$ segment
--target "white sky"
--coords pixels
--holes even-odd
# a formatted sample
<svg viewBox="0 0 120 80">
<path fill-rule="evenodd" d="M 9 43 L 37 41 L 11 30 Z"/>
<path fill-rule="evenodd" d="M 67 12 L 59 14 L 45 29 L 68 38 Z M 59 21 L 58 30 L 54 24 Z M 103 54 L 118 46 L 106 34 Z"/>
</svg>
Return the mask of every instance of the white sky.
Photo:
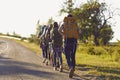
<svg viewBox="0 0 120 80">
<path fill-rule="evenodd" d="M 40 24 L 46 23 L 50 17 L 54 17 L 52 18 L 56 21 L 62 21 L 62 20 L 64 16 L 58 16 L 58 11 L 60 10 L 62 2 L 66 0 L 0 0 L 0 32 L 5 33 L 10 32 L 8 33 L 13 33 L 14 31 L 22 36 L 29 36 L 30 34 L 34 34 L 36 30 L 36 24 L 38 20 L 40 20 Z M 119 35 L 120 27 L 119 29 L 120 21 L 119 23 L 120 19 L 120 16 L 116 16 L 114 20 L 113 19 L 113 24 L 115 20 L 116 22 L 117 20 L 116 27 L 113 28 L 113 29 L 115 33 L 114 34 L 114 39 L 111 41 L 116 41 L 114 40 L 119 39 L 120 41 L 120 33 Z M 99 0 L 102 1 L 108 2 L 106 3 L 110 5 L 114 8 L 120 8 L 119 3 L 120 5 L 120 0 Z M 77 2 L 77 4 L 79 4 L 78 2 L 83 3 L 87 0 L 76 0 Z"/>
</svg>

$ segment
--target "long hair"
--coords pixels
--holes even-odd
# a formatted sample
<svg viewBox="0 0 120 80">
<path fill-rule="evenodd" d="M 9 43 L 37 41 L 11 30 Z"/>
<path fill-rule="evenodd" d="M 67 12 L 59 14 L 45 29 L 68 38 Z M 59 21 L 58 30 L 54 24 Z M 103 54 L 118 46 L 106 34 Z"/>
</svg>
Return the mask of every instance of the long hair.
<svg viewBox="0 0 120 80">
<path fill-rule="evenodd" d="M 58 27 L 58 23 L 56 22 L 54 22 L 54 28 L 57 27 Z"/>
</svg>

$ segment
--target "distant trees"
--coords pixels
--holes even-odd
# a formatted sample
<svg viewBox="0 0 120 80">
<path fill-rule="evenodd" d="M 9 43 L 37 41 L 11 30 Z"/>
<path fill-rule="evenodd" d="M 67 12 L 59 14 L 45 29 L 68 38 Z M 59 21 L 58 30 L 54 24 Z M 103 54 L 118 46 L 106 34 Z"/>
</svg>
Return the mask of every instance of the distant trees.
<svg viewBox="0 0 120 80">
<path fill-rule="evenodd" d="M 80 40 L 86 43 L 87 41 L 88 43 L 89 37 L 93 36 L 91 37 L 93 37 L 93 42 L 96 43 L 94 44 L 98 46 L 101 45 L 106 45 L 113 37 L 113 31 L 110 24 L 108 24 L 108 20 L 112 18 L 112 14 L 111 16 L 112 13 L 108 12 L 105 11 L 107 11 L 107 7 L 106 3 L 100 3 L 96 0 L 91 0 L 84 4 L 83 4 L 79 7 L 73 7 L 73 5 L 74 5 L 72 0 L 69 0 L 67 1 L 63 4 L 67 6 L 62 8 L 64 9 L 61 9 L 61 12 L 66 12 L 74 15 L 76 18 L 78 22 L 79 27 L 80 25 L 81 31 L 82 31 L 80 36 Z M 107 17 L 106 14 L 106 13 L 108 13 Z"/>
<path fill-rule="evenodd" d="M 62 6 L 62 10 L 61 8 L 60 13 L 67 13 L 71 14 L 73 11 L 74 10 L 73 5 L 74 5 L 73 0 L 66 0 Z"/>
<path fill-rule="evenodd" d="M 37 21 L 36 26 L 36 34 L 31 34 L 29 38 L 28 37 L 29 42 L 33 42 L 37 44 L 39 44 L 39 42 L 38 35 L 41 30 L 41 29 L 43 25 L 47 25 L 48 26 L 54 22 L 53 18 L 52 17 L 48 19 L 47 23 L 42 25 L 40 24 L 40 20 Z"/>
</svg>

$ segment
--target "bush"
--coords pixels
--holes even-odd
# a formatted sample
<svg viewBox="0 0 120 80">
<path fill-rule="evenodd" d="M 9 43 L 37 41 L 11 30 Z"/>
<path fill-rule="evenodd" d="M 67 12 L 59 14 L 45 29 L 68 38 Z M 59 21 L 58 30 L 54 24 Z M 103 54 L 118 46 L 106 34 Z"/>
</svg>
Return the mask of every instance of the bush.
<svg viewBox="0 0 120 80">
<path fill-rule="evenodd" d="M 89 53 L 87 54 L 96 55 L 108 54 L 108 52 L 102 47 L 89 47 L 87 51 Z"/>
</svg>

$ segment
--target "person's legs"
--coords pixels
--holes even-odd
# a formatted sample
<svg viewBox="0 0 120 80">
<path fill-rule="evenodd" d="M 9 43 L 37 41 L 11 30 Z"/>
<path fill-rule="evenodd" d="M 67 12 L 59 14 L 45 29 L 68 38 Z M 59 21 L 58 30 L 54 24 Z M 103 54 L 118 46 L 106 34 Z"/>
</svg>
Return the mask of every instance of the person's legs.
<svg viewBox="0 0 120 80">
<path fill-rule="evenodd" d="M 56 51 L 54 51 L 53 56 L 53 63 L 54 61 L 53 65 L 55 71 L 56 69 Z"/>
<path fill-rule="evenodd" d="M 56 65 L 56 52 L 54 52 L 53 56 L 54 54 L 54 60 L 53 58 L 54 64 L 54 68 Z"/>
<path fill-rule="evenodd" d="M 45 55 L 46 63 L 45 61 L 46 65 L 48 65 L 48 49 L 47 51 L 48 47 L 49 46 L 45 46 Z"/>
<path fill-rule="evenodd" d="M 73 50 L 71 54 L 71 64 L 73 68 L 74 69 L 75 69 L 76 61 L 75 60 L 76 48 L 77 45 L 75 44 L 74 43 L 72 47 L 73 49 Z"/>
<path fill-rule="evenodd" d="M 62 72 L 63 71 L 62 62 L 62 52 L 60 51 L 59 50 L 58 54 L 60 67 L 58 68 L 60 68 L 59 71 Z"/>
<path fill-rule="evenodd" d="M 43 62 L 44 64 L 46 60 L 45 51 L 46 50 L 42 49 L 42 54 L 43 58 Z"/>
<path fill-rule="evenodd" d="M 62 54 L 60 50 L 58 53 L 59 60 L 59 64 L 62 65 Z"/>
<path fill-rule="evenodd" d="M 70 58 L 70 53 L 69 46 L 65 46 L 65 54 L 67 62 L 69 69 L 71 67 Z"/>
<path fill-rule="evenodd" d="M 72 78 L 75 70 L 75 66 L 76 64 L 75 60 L 76 48 L 76 46 L 78 45 L 74 44 L 71 46 L 72 50 L 71 55 L 70 54 L 71 62 L 71 66 L 70 70 L 69 77 Z"/>
</svg>

